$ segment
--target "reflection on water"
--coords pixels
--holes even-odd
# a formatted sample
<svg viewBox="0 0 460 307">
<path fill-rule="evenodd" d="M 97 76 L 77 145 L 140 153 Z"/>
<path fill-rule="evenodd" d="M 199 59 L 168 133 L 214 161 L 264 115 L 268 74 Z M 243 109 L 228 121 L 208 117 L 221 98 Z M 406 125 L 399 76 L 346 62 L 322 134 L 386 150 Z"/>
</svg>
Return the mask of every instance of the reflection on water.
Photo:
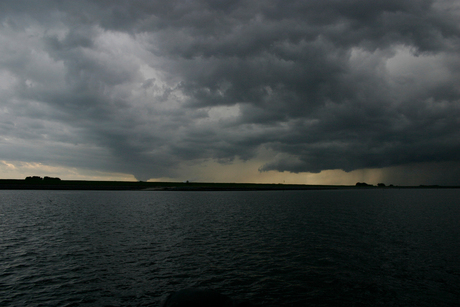
<svg viewBox="0 0 460 307">
<path fill-rule="evenodd" d="M 450 306 L 459 302 L 460 266 L 459 206 L 460 190 L 342 190 L 336 191 L 183 192 L 77 191 L 0 191 L 0 306 L 35 306 L 44 305 L 67 306 L 156 306 L 166 293 L 188 287 L 211 288 L 235 298 L 244 299 L 267 306 L 295 306 L 308 304 L 312 306 L 352 305 L 357 306 L 383 305 L 406 306 Z"/>
</svg>

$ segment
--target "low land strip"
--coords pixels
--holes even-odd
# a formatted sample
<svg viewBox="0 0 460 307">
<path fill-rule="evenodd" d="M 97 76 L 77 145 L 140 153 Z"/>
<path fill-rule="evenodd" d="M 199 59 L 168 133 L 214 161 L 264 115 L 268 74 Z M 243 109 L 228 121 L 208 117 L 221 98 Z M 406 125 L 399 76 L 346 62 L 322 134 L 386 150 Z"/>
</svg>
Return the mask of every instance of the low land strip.
<svg viewBox="0 0 460 307">
<path fill-rule="evenodd" d="M 363 186 L 335 185 L 315 185 L 293 184 L 266 184 L 244 183 L 217 183 L 195 182 L 161 182 L 107 181 L 86 181 L 64 180 L 31 180 L 9 179 L 0 179 L 0 189 L 3 190 L 111 190 L 156 191 L 234 191 L 257 190 L 304 190 L 359 189 L 375 189 L 414 188 L 460 188 L 453 186 L 376 186 L 371 185 Z"/>
</svg>

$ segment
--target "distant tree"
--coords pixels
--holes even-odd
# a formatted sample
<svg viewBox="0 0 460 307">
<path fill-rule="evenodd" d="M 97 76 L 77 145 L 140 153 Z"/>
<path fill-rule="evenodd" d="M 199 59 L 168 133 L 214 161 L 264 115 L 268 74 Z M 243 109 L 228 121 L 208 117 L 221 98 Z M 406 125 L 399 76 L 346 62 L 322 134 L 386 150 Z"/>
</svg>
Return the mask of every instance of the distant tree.
<svg viewBox="0 0 460 307">
<path fill-rule="evenodd" d="M 42 181 L 43 179 L 39 176 L 29 176 L 24 179 L 27 181 Z"/>
<path fill-rule="evenodd" d="M 364 182 L 358 182 L 357 181 L 356 186 L 364 187 L 373 186 L 371 185 L 370 185 Z"/>
<path fill-rule="evenodd" d="M 377 187 L 378 186 L 379 187 L 383 187 L 387 186 L 383 183 L 378 183 Z"/>
<path fill-rule="evenodd" d="M 45 176 L 43 180 L 46 181 L 61 181 L 61 179 L 57 177 L 51 177 Z"/>
</svg>

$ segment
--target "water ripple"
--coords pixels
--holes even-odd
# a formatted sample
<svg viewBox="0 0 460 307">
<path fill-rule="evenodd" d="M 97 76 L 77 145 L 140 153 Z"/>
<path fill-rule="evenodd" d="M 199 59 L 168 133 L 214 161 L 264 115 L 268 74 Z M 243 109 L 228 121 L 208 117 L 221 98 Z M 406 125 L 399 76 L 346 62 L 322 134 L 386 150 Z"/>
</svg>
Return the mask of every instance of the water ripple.
<svg viewBox="0 0 460 307">
<path fill-rule="evenodd" d="M 208 192 L 162 192 L 30 191 L 0 191 L 0 306 L 157 306 L 166 293 L 187 287 L 202 287 L 215 289 L 230 296 L 253 301 L 266 306 L 333 306 L 337 305 L 448 306 L 459 302 L 460 292 L 455 285 L 460 284 L 459 239 L 459 190 L 431 190 L 373 191 Z"/>
</svg>

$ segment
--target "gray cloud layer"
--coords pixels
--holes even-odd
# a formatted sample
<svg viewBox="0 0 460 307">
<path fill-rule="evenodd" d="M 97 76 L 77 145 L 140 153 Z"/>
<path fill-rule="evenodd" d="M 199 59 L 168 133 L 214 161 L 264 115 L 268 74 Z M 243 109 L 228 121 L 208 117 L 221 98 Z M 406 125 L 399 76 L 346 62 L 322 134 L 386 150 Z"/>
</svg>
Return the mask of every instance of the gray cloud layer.
<svg viewBox="0 0 460 307">
<path fill-rule="evenodd" d="M 236 158 L 253 159 L 262 148 L 276 154 L 273 159 L 260 166 L 261 171 L 317 172 L 329 169 L 350 170 L 430 162 L 459 162 L 460 155 L 460 7 L 456 1 L 401 0 L 369 1 L 365 0 L 283 1 L 1 1 L 0 6 L 0 154 L 3 159 L 30 161 L 130 173 L 141 179 L 165 176 L 175 177 L 177 164 L 213 158 L 226 164 Z"/>
</svg>

